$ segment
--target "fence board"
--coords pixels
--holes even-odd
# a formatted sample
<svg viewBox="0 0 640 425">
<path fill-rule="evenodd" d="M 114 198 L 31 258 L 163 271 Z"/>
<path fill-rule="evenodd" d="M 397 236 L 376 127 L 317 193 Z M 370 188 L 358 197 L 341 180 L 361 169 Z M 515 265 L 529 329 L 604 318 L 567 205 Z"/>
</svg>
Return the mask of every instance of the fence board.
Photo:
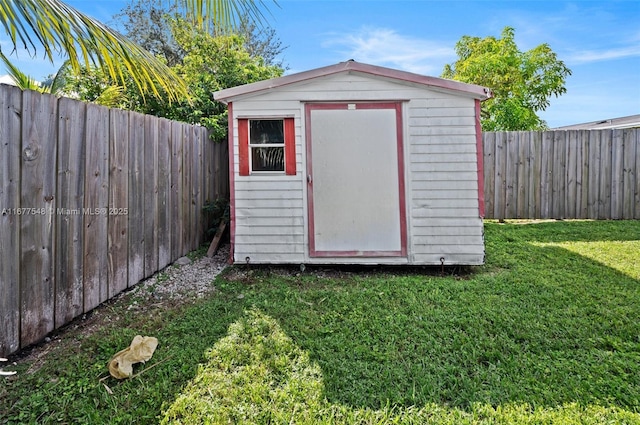
<svg viewBox="0 0 640 425">
<path fill-rule="evenodd" d="M 84 207 L 84 310 L 89 311 L 108 299 L 108 265 L 107 256 L 103 254 L 108 252 L 108 235 L 107 228 L 108 224 L 109 174 L 109 112 L 107 108 L 99 105 L 88 104 L 86 114 L 86 169 Z"/>
<path fill-rule="evenodd" d="M 213 202 L 215 198 L 214 185 L 213 186 L 214 171 L 213 162 L 215 159 L 215 145 L 205 132 L 203 143 L 203 204 L 205 206 L 209 203 Z M 205 224 L 204 233 L 207 241 L 213 238 L 209 233 L 209 223 L 211 223 L 211 213 L 207 211 L 203 211 L 203 221 Z"/>
<path fill-rule="evenodd" d="M 85 128 L 76 124 L 80 122 L 84 123 L 86 118 L 86 108 L 69 99 L 61 99 L 59 103 L 57 192 L 56 211 L 54 215 L 56 228 L 56 254 L 58 258 L 56 270 L 55 321 L 55 328 L 62 326 L 83 312 L 84 299 L 83 282 L 83 221 L 85 165 Z"/>
<path fill-rule="evenodd" d="M 214 169 L 214 188 L 215 198 L 221 197 L 228 200 L 230 193 L 229 194 L 230 188 L 228 183 L 229 175 L 229 143 L 219 143 L 215 142 Z"/>
<path fill-rule="evenodd" d="M 612 176 L 612 162 L 611 147 L 612 135 L 610 131 L 601 133 L 600 144 L 600 150 L 601 166 L 599 175 L 600 183 L 598 210 L 598 219 L 605 219 L 610 217 L 611 211 L 611 198 Z"/>
<path fill-rule="evenodd" d="M 494 216 L 494 197 L 495 173 L 489 174 L 485 173 L 484 184 L 485 210 L 485 215 Z M 484 167 L 489 167 L 493 169 L 495 166 L 495 133 L 487 133 L 483 140 Z"/>
<path fill-rule="evenodd" d="M 190 163 L 193 157 L 193 144 L 190 139 L 192 133 L 189 127 L 183 125 L 181 128 L 183 144 L 183 149 L 182 196 L 182 217 L 181 221 L 183 229 L 182 232 L 182 248 L 181 255 L 184 255 L 192 249 L 191 243 L 192 239 L 190 224 L 192 208 L 192 194 L 191 190 L 192 184 L 191 176 L 193 170 L 193 166 L 185 166 L 185 163 Z"/>
<path fill-rule="evenodd" d="M 109 184 L 109 203 L 110 213 L 108 219 L 108 270 L 109 294 L 110 298 L 126 289 L 128 284 L 128 216 L 129 144 L 129 115 L 126 111 L 114 109 L 110 111 L 110 124 L 109 151 L 110 161 Z"/>
<path fill-rule="evenodd" d="M 553 132 L 553 149 L 551 195 L 551 217 L 560 218 L 564 218 L 564 204 L 566 181 L 566 173 L 564 160 L 566 157 L 566 143 L 565 138 L 566 132 Z"/>
<path fill-rule="evenodd" d="M 180 124 L 172 121 L 171 130 L 172 143 L 171 146 L 172 150 L 171 165 L 171 214 L 173 224 L 171 228 L 172 257 L 177 258 L 183 254 L 183 204 L 182 200 L 183 168 L 183 149 L 182 128 Z"/>
<path fill-rule="evenodd" d="M 575 217 L 578 197 L 577 191 L 578 169 L 577 162 L 579 157 L 578 148 L 577 131 L 567 131 L 566 144 L 566 182 L 565 209 L 564 215 L 567 217 Z"/>
<path fill-rule="evenodd" d="M 587 218 L 592 219 L 598 219 L 599 197 L 599 189 L 600 181 L 599 177 L 601 165 L 600 150 L 600 132 L 591 132 L 588 134 L 589 154 L 589 163 L 588 196 L 588 201 L 587 205 L 588 213 Z"/>
<path fill-rule="evenodd" d="M 217 143 L 210 139 L 208 135 L 205 140 L 205 145 L 207 154 L 204 162 L 207 167 L 206 177 L 207 181 L 207 195 L 206 199 L 211 202 L 215 201 L 220 194 L 215 183 L 216 183 L 216 176 L 220 168 L 216 161 L 220 151 L 221 143 Z"/>
<path fill-rule="evenodd" d="M 129 153 L 128 224 L 129 232 L 128 245 L 129 255 L 128 278 L 128 286 L 131 287 L 144 278 L 144 252 L 145 248 L 144 231 L 144 221 L 145 217 L 144 210 L 144 139 L 145 135 L 144 120 L 144 115 L 134 113 L 129 115 L 129 130 L 130 134 L 129 147 Z"/>
<path fill-rule="evenodd" d="M 529 133 L 530 153 L 530 166 L 531 166 L 528 190 L 529 191 L 528 198 L 529 205 L 527 217 L 534 218 L 540 218 L 540 207 L 541 173 L 542 162 L 541 157 L 541 133 L 537 132 Z"/>
<path fill-rule="evenodd" d="M 588 214 L 588 185 L 589 167 L 588 144 L 588 132 L 585 130 L 579 130 L 577 134 L 578 140 L 579 152 L 577 161 L 577 166 L 579 170 L 579 176 L 577 180 L 576 218 L 583 219 L 587 218 Z"/>
<path fill-rule="evenodd" d="M 542 132 L 542 137 L 541 150 L 544 152 L 548 152 L 552 153 L 543 156 L 541 165 L 540 184 L 540 218 L 545 219 L 551 217 L 551 206 L 553 167 L 553 143 L 554 139 L 553 132 Z"/>
<path fill-rule="evenodd" d="M 199 128 L 192 127 L 192 132 L 191 140 L 193 140 L 193 154 L 192 165 L 193 163 L 191 190 L 192 190 L 192 210 L 190 222 L 192 226 L 192 240 L 191 244 L 192 249 L 196 249 L 201 244 L 204 225 L 202 221 L 202 208 L 196 207 L 202 204 L 202 183 L 203 185 L 202 173 L 203 167 L 202 162 L 203 158 L 202 153 L 202 133 Z"/>
<path fill-rule="evenodd" d="M 23 93 L 22 114 L 22 162 L 20 207 L 27 208 L 29 212 L 21 215 L 20 232 L 21 259 L 19 264 L 24 272 L 20 274 L 21 333 L 20 337 L 22 346 L 37 342 L 41 337 L 54 329 L 54 252 L 52 214 L 46 213 L 56 206 L 54 202 L 56 191 L 56 118 L 57 104 L 55 97 L 27 91 Z"/>
<path fill-rule="evenodd" d="M 169 229 L 172 227 L 170 202 L 171 178 L 171 122 L 165 119 L 161 119 L 158 123 L 158 139 L 157 194 L 157 225 L 158 229 Z M 157 233 L 158 257 L 158 269 L 164 269 L 171 261 L 171 231 L 163 231 Z"/>
<path fill-rule="evenodd" d="M 495 173 L 494 208 L 495 218 L 501 219 L 505 219 L 506 193 L 506 173 L 507 151 L 505 144 L 505 133 L 496 133 L 495 158 Z"/>
<path fill-rule="evenodd" d="M 507 155 L 505 174 L 505 190 L 506 188 L 505 216 L 512 216 L 517 217 L 516 207 L 517 193 L 517 187 L 518 183 L 517 179 L 518 145 L 518 132 L 507 132 L 505 151 Z"/>
<path fill-rule="evenodd" d="M 517 187 L 515 205 L 516 203 L 516 217 L 527 217 L 527 202 L 526 189 L 528 186 L 529 172 L 529 143 L 527 139 L 528 133 L 522 132 L 516 133 L 518 138 L 517 155 Z"/>
<path fill-rule="evenodd" d="M 612 132 L 611 157 L 611 209 L 609 217 L 613 219 L 622 219 L 623 211 L 624 194 L 623 190 L 624 174 L 624 170 L 623 153 L 624 149 L 623 138 L 623 130 L 619 129 L 614 129 Z"/>
<path fill-rule="evenodd" d="M 634 182 L 635 178 L 634 173 L 634 169 L 636 158 L 636 151 L 635 140 L 632 140 L 633 135 L 633 131 L 629 129 L 625 129 L 622 136 L 623 142 L 623 147 L 622 151 L 623 161 L 622 168 L 623 166 L 622 194 L 623 202 L 622 219 L 633 219 L 634 213 Z"/>
<path fill-rule="evenodd" d="M 22 92 L 18 88 L 5 86 L 0 92 L 0 247 L 2 247 L 2 255 L 0 259 L 0 313 L 0 356 L 16 351 L 20 345 L 20 301 L 19 297 L 21 276 L 20 267 L 20 247 L 19 240 L 20 217 L 15 213 L 15 209 L 20 207 L 20 194 L 19 190 L 21 153 L 20 149 L 21 131 Z"/>
<path fill-rule="evenodd" d="M 158 268 L 158 259 L 157 222 L 157 204 L 158 182 L 158 121 L 156 117 L 148 116 L 144 116 L 144 191 L 143 195 L 144 199 L 144 266 L 144 277 L 150 277 Z"/>
</svg>

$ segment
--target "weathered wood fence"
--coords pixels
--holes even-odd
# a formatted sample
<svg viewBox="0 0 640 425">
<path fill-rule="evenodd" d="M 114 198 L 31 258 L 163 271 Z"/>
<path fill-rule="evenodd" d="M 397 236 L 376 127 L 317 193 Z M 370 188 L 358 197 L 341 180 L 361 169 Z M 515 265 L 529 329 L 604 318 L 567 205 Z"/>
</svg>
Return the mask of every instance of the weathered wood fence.
<svg viewBox="0 0 640 425">
<path fill-rule="evenodd" d="M 46 334 L 156 272 L 195 248 L 204 241 L 207 223 L 202 207 L 206 201 L 228 196 L 228 172 L 227 145 L 212 142 L 204 128 L 135 113 L 113 109 L 0 85 L 0 356 L 4 356 L 43 338 Z"/>
<path fill-rule="evenodd" d="M 485 218 L 505 219 L 522 218 L 538 219 L 542 218 L 569 219 L 640 219 L 640 129 L 631 129 L 485 133 L 483 137 L 484 153 L 484 174 Z"/>
</svg>

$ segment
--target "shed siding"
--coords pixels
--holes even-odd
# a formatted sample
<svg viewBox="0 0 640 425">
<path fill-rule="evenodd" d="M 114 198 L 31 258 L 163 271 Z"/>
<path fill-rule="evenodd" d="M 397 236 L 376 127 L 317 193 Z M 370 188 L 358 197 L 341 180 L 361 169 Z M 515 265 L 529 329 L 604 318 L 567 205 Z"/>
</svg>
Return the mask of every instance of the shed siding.
<svg viewBox="0 0 640 425">
<path fill-rule="evenodd" d="M 479 216 L 474 99 L 449 93 L 356 74 L 338 74 L 281 87 L 276 90 L 235 98 L 233 105 L 233 117 L 294 117 L 296 132 L 296 176 L 262 175 L 239 176 L 238 143 L 235 139 L 233 154 L 235 189 L 235 232 L 234 261 L 239 262 L 264 263 L 398 263 L 440 264 L 443 257 L 445 264 L 482 264 L 484 255 L 482 220 Z M 306 149 L 304 141 L 304 102 L 383 101 L 404 101 L 405 170 L 408 236 L 408 258 L 309 258 L 306 231 Z M 237 139 L 237 121 L 233 133 Z"/>
<path fill-rule="evenodd" d="M 432 93 L 432 97 L 420 96 L 409 103 L 409 161 L 411 174 L 411 206 L 412 262 L 422 263 L 469 264 L 481 264 L 484 259 L 483 224 L 478 207 L 478 187 L 474 100 L 441 93 Z"/>
</svg>

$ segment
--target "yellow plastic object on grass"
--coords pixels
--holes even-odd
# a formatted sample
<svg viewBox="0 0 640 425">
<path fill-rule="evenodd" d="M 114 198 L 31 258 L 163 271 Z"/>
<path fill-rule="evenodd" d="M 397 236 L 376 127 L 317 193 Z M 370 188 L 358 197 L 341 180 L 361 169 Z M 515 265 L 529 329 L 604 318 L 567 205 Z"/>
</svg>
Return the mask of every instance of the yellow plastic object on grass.
<svg viewBox="0 0 640 425">
<path fill-rule="evenodd" d="M 120 351 L 113 356 L 108 365 L 110 373 L 115 379 L 124 379 L 132 376 L 133 372 L 133 364 L 140 362 L 146 362 L 151 358 L 158 344 L 158 338 L 136 335 L 133 340 L 130 346 Z"/>
</svg>

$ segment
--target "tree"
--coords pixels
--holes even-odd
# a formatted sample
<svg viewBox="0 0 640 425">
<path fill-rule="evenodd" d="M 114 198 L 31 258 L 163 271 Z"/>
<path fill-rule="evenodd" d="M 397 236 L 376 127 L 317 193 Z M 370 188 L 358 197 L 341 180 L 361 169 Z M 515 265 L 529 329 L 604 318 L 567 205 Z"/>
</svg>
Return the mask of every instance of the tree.
<svg viewBox="0 0 640 425">
<path fill-rule="evenodd" d="M 537 112 L 545 110 L 549 105 L 551 95 L 558 96 L 566 92 L 565 83 L 567 76 L 571 75 L 571 70 L 557 57 L 548 44 L 542 44 L 525 52 L 519 50 L 514 40 L 515 29 L 505 26 L 500 38 L 490 37 L 483 38 L 467 36 L 463 36 L 454 47 L 459 59 L 453 64 L 447 64 L 441 77 L 485 86 L 493 90 L 493 97 L 482 104 L 481 118 L 483 131 L 494 131 L 538 130 L 547 128 L 546 122 L 538 116 Z"/>
<path fill-rule="evenodd" d="M 109 107 L 116 108 L 129 109 L 128 92 L 124 87 L 119 85 L 105 73 L 103 69 L 97 68 L 88 68 L 82 65 L 79 72 L 75 72 L 67 67 L 66 69 L 59 71 L 56 77 L 62 80 L 63 86 L 59 88 L 56 94 Z M 138 93 L 138 96 L 145 96 L 132 87 L 129 91 Z"/>
<path fill-rule="evenodd" d="M 172 30 L 172 21 L 180 17 L 175 6 L 154 0 L 129 0 L 127 6 L 114 17 L 118 25 L 123 27 L 125 36 L 156 56 L 163 58 L 170 67 L 179 64 L 182 60 L 186 53 L 176 40 Z M 283 67 L 283 62 L 277 59 L 284 49 L 281 42 L 276 35 L 275 30 L 265 25 L 259 25 L 249 16 L 241 16 L 233 33 L 240 35 L 244 38 L 245 47 L 251 57 L 262 57 L 265 64 Z M 208 32 L 213 35 L 219 35 L 212 26 Z"/>
<path fill-rule="evenodd" d="M 142 48 L 102 23 L 87 16 L 59 0 L 0 0 L 0 20 L 15 50 L 19 43 L 34 56 L 39 47 L 43 48 L 46 57 L 53 63 L 55 54 L 67 54 L 72 69 L 79 73 L 82 64 L 86 67 L 97 66 L 103 69 L 114 81 L 126 88 L 132 82 L 140 92 L 158 94 L 163 90 L 171 101 L 188 95 L 186 85 L 164 63 Z M 263 17 L 260 8 L 263 2 L 254 0 L 172 0 L 178 5 L 191 24 L 199 28 L 215 27 L 219 31 L 232 28 L 240 16 L 247 16 L 261 23 Z"/>
<path fill-rule="evenodd" d="M 200 124 L 210 129 L 214 139 L 221 140 L 226 134 L 227 107 L 213 98 L 213 93 L 219 90 L 281 76 L 284 70 L 279 66 L 267 64 L 262 57 L 252 55 L 248 49 L 245 37 L 241 35 L 214 36 L 202 31 L 189 29 L 178 21 L 173 24 L 173 31 L 178 44 L 188 53 L 183 59 L 182 64 L 176 66 L 174 71 L 186 81 L 194 99 L 191 103 L 184 102 L 174 107 L 165 103 L 171 112 L 165 115 L 169 118 Z"/>
<path fill-rule="evenodd" d="M 130 0 L 126 7 L 114 16 L 116 23 L 122 26 L 124 35 L 157 57 L 163 58 L 170 67 L 179 63 L 185 53 L 177 44 L 171 32 L 171 26 L 170 19 L 176 16 L 177 10 L 175 4 L 167 4 L 153 0 Z"/>
<path fill-rule="evenodd" d="M 284 70 L 280 66 L 267 64 L 261 56 L 253 56 L 247 48 L 246 39 L 239 34 L 221 35 L 215 36 L 203 30 L 194 29 L 184 23 L 179 17 L 171 22 L 172 35 L 178 46 L 186 53 L 179 64 L 171 69 L 184 80 L 191 94 L 191 99 L 170 103 L 162 98 L 154 98 L 144 103 L 135 99 L 133 92 L 129 97 L 132 102 L 131 108 L 141 112 L 176 120 L 202 125 L 210 129 L 215 140 L 220 140 L 225 137 L 227 129 L 226 106 L 213 99 L 213 93 L 218 90 L 281 76 Z"/>
<path fill-rule="evenodd" d="M 274 29 L 266 26 L 259 26 L 252 20 L 247 17 L 241 17 L 237 31 L 237 33 L 243 37 L 244 41 L 244 46 L 251 57 L 261 57 L 266 65 L 271 66 L 276 66 L 284 69 L 288 69 L 281 59 L 277 59 L 280 54 L 284 51 L 285 47 L 283 47 L 281 42 L 278 38 Z"/>
</svg>

